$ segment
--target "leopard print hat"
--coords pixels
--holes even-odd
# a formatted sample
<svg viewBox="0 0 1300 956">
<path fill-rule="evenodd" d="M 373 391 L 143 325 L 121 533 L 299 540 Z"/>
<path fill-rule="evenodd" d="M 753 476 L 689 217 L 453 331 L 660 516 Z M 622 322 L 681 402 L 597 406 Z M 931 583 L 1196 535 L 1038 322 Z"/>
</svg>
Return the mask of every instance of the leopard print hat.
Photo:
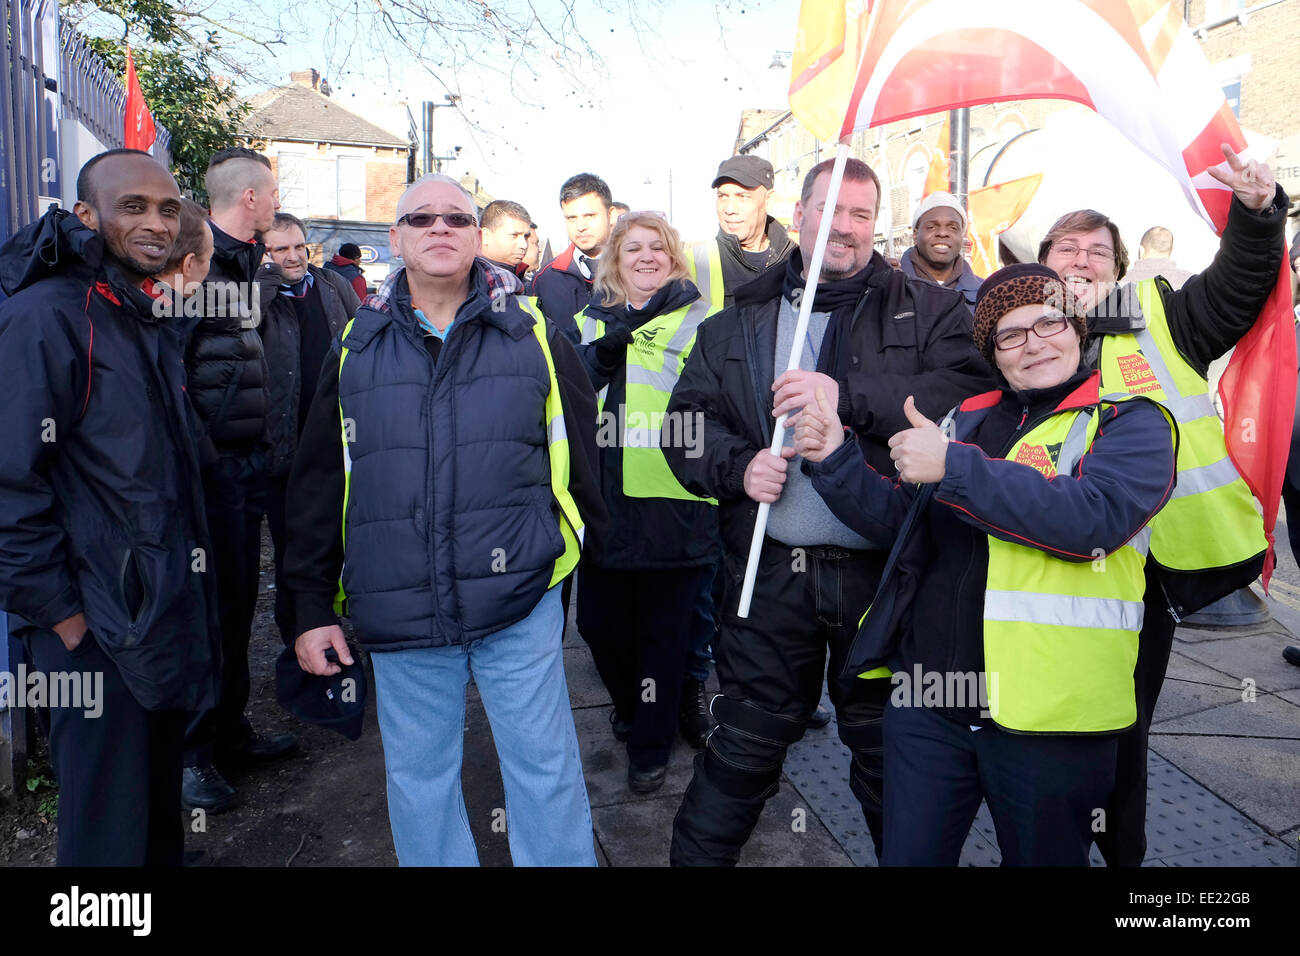
<svg viewBox="0 0 1300 956">
<path fill-rule="evenodd" d="M 990 366 L 995 368 L 993 337 L 1000 319 L 1009 312 L 1021 306 L 1032 304 L 1046 304 L 1058 309 L 1068 316 L 1081 340 L 1086 333 L 1086 321 L 1078 313 L 1073 296 L 1065 287 L 1055 271 L 1039 263 L 1021 263 L 1007 266 L 990 275 L 982 284 L 978 292 L 973 323 L 973 342 Z"/>
</svg>

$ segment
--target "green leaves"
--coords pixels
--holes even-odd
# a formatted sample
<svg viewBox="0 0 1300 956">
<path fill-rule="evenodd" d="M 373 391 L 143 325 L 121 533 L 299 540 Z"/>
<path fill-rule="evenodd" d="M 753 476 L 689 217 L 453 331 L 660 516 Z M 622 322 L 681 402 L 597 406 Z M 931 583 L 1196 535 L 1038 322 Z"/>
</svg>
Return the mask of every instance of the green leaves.
<svg viewBox="0 0 1300 956">
<path fill-rule="evenodd" d="M 207 200 L 204 179 L 209 156 L 218 149 L 237 144 L 240 122 L 248 111 L 232 84 L 212 71 L 222 49 L 218 30 L 188 31 L 167 0 L 82 0 L 64 4 L 63 13 L 74 21 L 95 51 L 124 79 L 126 42 L 131 44 L 138 77 L 148 105 L 156 123 L 166 127 L 172 136 L 173 172 L 183 191 L 189 191 L 201 204 Z M 113 25 L 115 17 L 124 26 L 126 41 Z"/>
</svg>

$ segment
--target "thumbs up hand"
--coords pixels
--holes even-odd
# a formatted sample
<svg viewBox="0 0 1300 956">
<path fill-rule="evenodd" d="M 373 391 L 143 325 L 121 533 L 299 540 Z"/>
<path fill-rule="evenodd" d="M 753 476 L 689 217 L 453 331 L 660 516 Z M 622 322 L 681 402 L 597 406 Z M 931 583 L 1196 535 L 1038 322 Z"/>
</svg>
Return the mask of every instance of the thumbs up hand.
<svg viewBox="0 0 1300 956">
<path fill-rule="evenodd" d="M 908 396 L 904 404 L 904 415 L 911 424 L 911 428 L 897 433 L 888 440 L 892 458 L 902 480 L 914 483 L 937 483 L 944 477 L 946 466 L 946 453 L 949 440 L 939 427 L 917 410 L 912 396 Z"/>
</svg>

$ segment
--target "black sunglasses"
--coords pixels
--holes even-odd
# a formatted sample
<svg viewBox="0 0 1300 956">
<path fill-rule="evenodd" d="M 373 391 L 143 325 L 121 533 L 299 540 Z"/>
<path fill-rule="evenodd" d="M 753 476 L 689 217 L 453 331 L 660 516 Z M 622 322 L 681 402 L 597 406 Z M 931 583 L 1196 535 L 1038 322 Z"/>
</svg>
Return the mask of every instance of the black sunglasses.
<svg viewBox="0 0 1300 956">
<path fill-rule="evenodd" d="M 432 227 L 440 217 L 450 227 L 459 229 L 477 225 L 477 220 L 473 214 L 461 212 L 439 213 L 429 213 L 419 212 L 405 214 L 397 219 L 398 224 L 406 223 L 416 229 L 426 229 Z"/>
</svg>

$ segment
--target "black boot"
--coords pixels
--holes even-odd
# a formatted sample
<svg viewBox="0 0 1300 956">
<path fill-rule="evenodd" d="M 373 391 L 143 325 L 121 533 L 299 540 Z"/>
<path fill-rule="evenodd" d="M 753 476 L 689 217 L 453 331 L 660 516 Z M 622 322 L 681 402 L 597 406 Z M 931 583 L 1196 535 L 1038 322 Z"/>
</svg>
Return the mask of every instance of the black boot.
<svg viewBox="0 0 1300 956">
<path fill-rule="evenodd" d="M 679 707 L 679 730 L 683 739 L 697 751 L 705 746 L 711 727 L 704 682 L 688 678 L 683 683 Z"/>
<path fill-rule="evenodd" d="M 213 813 L 221 813 L 233 808 L 238 802 L 237 792 L 211 763 L 197 766 L 184 767 L 182 779 L 182 803 L 185 809 L 201 808 Z"/>
</svg>

